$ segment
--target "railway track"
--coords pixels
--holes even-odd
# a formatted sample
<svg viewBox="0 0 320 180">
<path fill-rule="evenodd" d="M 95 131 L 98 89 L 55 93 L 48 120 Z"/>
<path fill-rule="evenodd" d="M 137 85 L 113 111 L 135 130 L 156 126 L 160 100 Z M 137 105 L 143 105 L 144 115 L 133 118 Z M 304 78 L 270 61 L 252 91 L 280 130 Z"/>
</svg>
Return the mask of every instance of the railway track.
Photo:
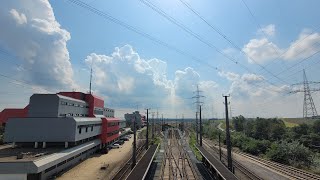
<svg viewBox="0 0 320 180">
<path fill-rule="evenodd" d="M 311 180 L 320 180 L 320 176 L 306 171 L 289 166 L 278 163 L 271 161 L 266 160 L 249 154 L 238 151 L 233 151 L 233 153 L 237 154 L 256 162 L 265 166 L 275 171 L 285 175 L 291 179 L 295 179 L 304 180 L 306 179 Z M 209 147 L 213 149 L 217 152 L 219 153 L 218 148 L 214 146 L 210 145 L 211 144 L 206 141 L 204 141 Z M 223 156 L 226 156 L 223 154 L 222 152 Z M 233 160 L 233 162 L 237 162 L 235 161 Z"/>
<path fill-rule="evenodd" d="M 249 169 L 247 168 L 237 161 L 233 159 L 233 164 L 235 169 L 239 171 L 249 179 L 252 180 L 262 180 L 262 179 Z M 205 145 L 217 153 L 218 154 L 212 154 L 216 157 L 219 158 L 218 156 L 219 152 L 219 151 L 220 150 L 215 147 L 211 145 L 207 141 L 203 140 L 203 144 Z M 222 153 L 222 158 L 224 158 L 227 162 L 227 157 L 226 155 Z"/>
<path fill-rule="evenodd" d="M 121 180 L 126 178 L 131 170 L 132 158 L 132 157 L 127 161 L 126 161 L 112 179 L 113 180 Z M 140 157 L 141 158 L 142 153 L 144 150 L 145 149 L 144 142 L 138 147 L 140 148 L 137 148 L 137 161 Z"/>
<path fill-rule="evenodd" d="M 305 179 L 314 180 L 312 179 L 319 180 L 320 178 L 320 176 L 315 174 L 310 173 L 306 171 L 289 166 L 274 162 L 263 159 L 252 155 L 240 152 L 234 152 L 236 153 L 251 160 L 255 161 L 268 167 L 271 169 L 272 169 L 288 176 L 295 179 Z"/>
<path fill-rule="evenodd" d="M 194 180 L 200 179 L 198 178 L 192 163 L 186 151 L 183 147 L 183 143 L 185 143 L 184 139 L 179 139 L 181 138 L 179 133 L 177 129 L 172 128 L 168 130 L 168 136 L 166 140 L 165 147 L 165 157 L 161 179 L 166 180 L 170 180 L 172 179 L 179 180 L 181 179 Z"/>
</svg>

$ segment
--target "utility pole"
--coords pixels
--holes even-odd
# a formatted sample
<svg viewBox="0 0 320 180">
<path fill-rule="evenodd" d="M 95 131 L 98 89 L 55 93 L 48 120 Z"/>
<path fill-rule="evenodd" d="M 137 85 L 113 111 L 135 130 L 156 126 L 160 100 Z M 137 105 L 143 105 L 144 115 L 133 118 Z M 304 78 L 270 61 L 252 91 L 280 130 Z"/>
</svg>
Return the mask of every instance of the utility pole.
<svg viewBox="0 0 320 180">
<path fill-rule="evenodd" d="M 219 152 L 220 162 L 222 160 L 221 147 L 221 132 L 219 129 L 218 139 L 219 137 Z"/>
<path fill-rule="evenodd" d="M 92 94 L 92 69 L 93 61 L 92 59 L 91 65 L 90 76 L 90 80 L 89 93 Z"/>
<path fill-rule="evenodd" d="M 200 98 L 206 97 L 200 94 L 203 92 L 200 90 L 199 91 L 199 87 L 197 84 L 197 90 L 193 93 L 197 94 L 191 98 L 195 98 L 197 100 L 194 102 L 196 105 L 196 127 L 197 143 L 199 143 L 199 129 L 198 116 L 200 104 L 201 105 L 203 104 L 203 102 L 201 102 Z"/>
<path fill-rule="evenodd" d="M 161 123 L 163 124 L 164 120 L 163 115 L 162 113 Z"/>
<path fill-rule="evenodd" d="M 201 104 L 199 108 L 200 112 L 199 114 L 200 126 L 200 146 L 202 146 L 202 119 L 201 115 L 202 117 L 201 112 Z"/>
<path fill-rule="evenodd" d="M 229 125 L 228 108 L 228 99 L 226 99 L 230 96 L 229 95 L 227 96 L 223 96 L 225 99 L 225 105 L 226 121 L 226 136 L 227 152 L 228 164 L 228 168 L 232 173 L 233 171 L 232 161 L 231 152 L 231 145 L 230 136 Z"/>
<path fill-rule="evenodd" d="M 178 123 L 177 114 L 176 117 L 176 127 L 178 130 Z"/>
<path fill-rule="evenodd" d="M 151 127 L 152 131 L 152 139 L 154 139 L 154 111 L 152 114 L 152 129 Z"/>
<path fill-rule="evenodd" d="M 149 108 L 145 109 L 147 110 L 147 121 L 146 136 L 146 151 L 148 149 L 149 143 L 149 134 L 148 136 L 149 132 L 149 121 L 148 116 L 149 112 Z"/>
<path fill-rule="evenodd" d="M 136 115 L 135 113 L 133 125 L 134 126 L 133 129 L 134 133 L 133 148 L 132 163 L 131 169 L 133 169 L 136 164 Z"/>
<path fill-rule="evenodd" d="M 184 125 L 185 127 L 184 120 L 184 114 L 182 114 L 182 121 L 181 125 L 182 123 L 181 130 L 182 131 L 184 131 Z"/>
<path fill-rule="evenodd" d="M 198 125 L 199 127 L 198 122 L 198 112 L 196 112 L 196 142 L 199 143 L 199 132 Z"/>
</svg>

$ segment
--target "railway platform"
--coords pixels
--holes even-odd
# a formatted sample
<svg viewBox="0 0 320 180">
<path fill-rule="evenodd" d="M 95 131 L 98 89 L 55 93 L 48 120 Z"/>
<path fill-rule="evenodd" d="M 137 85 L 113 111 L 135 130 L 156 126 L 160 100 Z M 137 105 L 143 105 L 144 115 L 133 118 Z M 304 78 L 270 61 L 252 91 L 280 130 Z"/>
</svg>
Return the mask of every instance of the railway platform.
<svg viewBox="0 0 320 180">
<path fill-rule="evenodd" d="M 201 146 L 197 146 L 197 148 L 201 154 L 203 163 L 208 169 L 211 173 L 216 179 L 234 180 L 238 179 L 232 172 L 228 170 L 228 168 L 223 165 L 219 160 L 214 157 L 202 147 Z"/>
<path fill-rule="evenodd" d="M 132 170 L 126 179 L 127 180 L 137 180 L 137 179 L 141 180 L 145 179 L 145 178 L 147 174 L 151 164 L 159 146 L 160 145 L 151 145 L 147 151 L 141 159 Z"/>
</svg>

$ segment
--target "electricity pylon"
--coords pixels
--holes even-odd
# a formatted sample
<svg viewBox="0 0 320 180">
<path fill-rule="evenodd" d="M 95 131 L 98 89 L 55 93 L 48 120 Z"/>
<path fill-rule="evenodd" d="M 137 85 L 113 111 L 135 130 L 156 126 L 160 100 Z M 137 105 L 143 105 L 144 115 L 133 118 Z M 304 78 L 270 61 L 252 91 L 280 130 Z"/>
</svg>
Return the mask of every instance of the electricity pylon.
<svg viewBox="0 0 320 180">
<path fill-rule="evenodd" d="M 292 85 L 303 85 L 303 89 L 293 90 L 295 91 L 291 91 L 288 93 L 294 93 L 303 92 L 304 94 L 303 113 L 303 118 L 313 118 L 318 117 L 317 111 L 312 97 L 311 94 L 311 92 L 320 91 L 320 88 L 318 88 L 310 89 L 309 85 L 312 84 L 320 84 L 320 82 L 318 82 L 308 81 L 306 75 L 305 70 L 303 70 L 303 82 L 295 84 Z"/>
</svg>

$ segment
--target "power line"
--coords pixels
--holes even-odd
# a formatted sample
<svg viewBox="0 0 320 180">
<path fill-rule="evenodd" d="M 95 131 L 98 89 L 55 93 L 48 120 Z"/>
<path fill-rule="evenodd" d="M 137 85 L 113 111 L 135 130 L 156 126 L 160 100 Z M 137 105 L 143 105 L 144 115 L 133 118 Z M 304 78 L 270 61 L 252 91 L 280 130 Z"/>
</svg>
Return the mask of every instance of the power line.
<svg viewBox="0 0 320 180">
<path fill-rule="evenodd" d="M 260 25 L 255 16 L 245 1 L 246 0 L 241 0 L 250 14 L 254 21 L 258 27 L 258 28 L 262 29 L 261 25 Z M 290 48 L 289 48 L 285 51 L 281 53 L 279 53 L 279 52 L 275 47 L 271 46 L 278 54 L 281 54 L 277 57 L 280 58 L 288 52 Z M 302 39 L 297 42 L 297 43 L 292 46 L 293 47 L 297 45 L 312 35 L 312 33 L 306 36 Z M 280 73 L 276 74 L 276 76 L 277 76 L 282 73 L 282 72 L 287 71 L 287 70 L 292 68 L 292 66 L 288 68 L 287 68 L 283 71 Z M 263 30 L 262 33 L 266 36 L 267 36 L 265 32 Z M 270 65 L 271 63 L 275 61 L 275 60 L 265 66 L 266 67 Z M 320 25 L 319 27 L 315 29 L 317 30 L 320 29 Z M 311 56 L 312 56 L 318 53 L 318 52 L 312 55 Z M 308 59 L 310 56 L 306 58 L 304 59 Z"/>
<path fill-rule="evenodd" d="M 160 40 L 153 36 L 149 35 L 149 34 L 142 31 L 137 28 L 126 23 L 116 18 L 105 12 L 103 12 L 79 0 L 68 0 L 68 1 L 85 9 L 105 19 L 113 22 L 131 31 L 136 33 L 149 40 L 165 47 L 170 50 L 182 55 L 188 57 L 194 61 L 204 65 L 213 69 L 219 72 L 221 72 L 218 67 L 212 66 L 212 65 L 208 63 L 203 61 L 197 57 L 196 57 L 185 51 L 183 51 L 173 46 L 172 46 L 165 42 Z M 253 85 L 261 88 L 264 89 L 267 89 L 257 84 Z M 267 81 L 270 85 L 277 86 L 265 79 L 263 80 Z M 249 68 L 244 67 L 249 71 L 250 72 Z M 220 52 L 228 57 L 228 56 L 220 51 Z M 234 60 L 236 64 L 239 63 Z M 269 90 L 274 91 L 274 90 L 269 89 Z"/>
<path fill-rule="evenodd" d="M 210 23 L 195 10 L 191 7 L 192 6 L 183 0 L 178 0 L 183 4 L 198 17 L 216 32 L 222 37 L 230 43 L 228 44 L 230 44 L 239 51 L 250 59 L 256 64 L 270 74 L 277 79 L 285 83 L 287 83 L 287 82 L 275 75 L 264 66 L 259 63 L 253 58 L 251 57 L 246 53 L 237 45 L 235 43 L 216 27 Z"/>
<path fill-rule="evenodd" d="M 99 10 L 79 0 L 68 0 L 68 1 L 81 7 L 90 11 L 95 14 L 100 16 L 101 17 L 119 25 L 125 28 L 142 36 L 147 39 L 148 39 L 173 51 L 184 56 L 188 57 L 193 60 L 201 64 L 203 64 L 213 69 L 218 70 L 218 68 L 208 63 L 203 61 L 197 57 L 196 57 L 185 51 L 179 49 L 165 42 L 160 40 L 155 37 L 150 35 L 150 34 L 144 32 L 135 27 L 128 24 L 116 18 L 105 12 Z"/>
<path fill-rule="evenodd" d="M 311 66 L 312 68 L 317 67 L 315 65 L 320 63 L 320 59 L 319 61 L 317 61 L 313 63 L 308 65 L 309 66 L 304 67 L 304 69 L 309 69 Z M 295 72 L 291 74 L 286 76 L 287 78 L 285 79 L 288 79 L 288 77 L 291 77 L 297 74 L 298 73 L 302 72 L 304 70 L 302 69 L 300 70 Z"/>
<path fill-rule="evenodd" d="M 304 58 L 298 62 L 289 67 L 277 74 L 278 75 L 282 74 L 283 73 L 296 66 L 299 64 L 300 64 L 305 61 L 318 54 L 319 52 L 320 54 L 320 50 L 318 51 L 317 51 L 309 56 L 305 58 Z"/>
<path fill-rule="evenodd" d="M 11 80 L 9 82 L 13 83 L 14 84 L 20 85 L 24 87 L 28 87 L 27 86 L 31 87 L 31 89 L 36 90 L 38 89 L 39 91 L 39 89 L 44 90 L 48 92 L 53 92 L 51 91 L 41 87 L 34 87 L 34 85 L 29 82 L 16 79 L 6 75 L 2 74 L 0 74 L 1 77 Z M 23 85 L 28 85 L 26 86 Z"/>
<path fill-rule="evenodd" d="M 295 47 L 305 40 L 306 39 L 312 35 L 313 35 L 313 33 L 320 29 L 320 26 L 318 27 L 311 33 L 307 35 L 302 39 L 301 39 L 290 47 L 288 48 L 277 57 L 280 58 L 287 53 L 290 49 L 290 48 Z M 269 66 L 271 64 L 277 60 L 275 60 L 271 62 L 266 65 L 265 67 Z M 317 43 L 316 41 L 314 44 L 313 42 L 313 45 Z M 304 50 L 300 51 L 301 52 Z"/>
<path fill-rule="evenodd" d="M 244 65 L 240 63 L 234 58 L 228 55 L 220 50 L 214 45 L 207 41 L 199 35 L 195 33 L 177 20 L 166 13 L 158 7 L 148 0 L 138 0 L 159 14 L 171 22 L 179 27 L 184 31 L 190 35 L 197 39 L 209 47 L 213 49 L 217 52 L 225 57 L 229 60 L 233 62 L 241 67 L 250 73 L 255 74 L 257 73 L 252 72 L 249 68 Z M 275 84 L 266 79 L 263 80 L 274 86 L 276 86 Z"/>
</svg>

